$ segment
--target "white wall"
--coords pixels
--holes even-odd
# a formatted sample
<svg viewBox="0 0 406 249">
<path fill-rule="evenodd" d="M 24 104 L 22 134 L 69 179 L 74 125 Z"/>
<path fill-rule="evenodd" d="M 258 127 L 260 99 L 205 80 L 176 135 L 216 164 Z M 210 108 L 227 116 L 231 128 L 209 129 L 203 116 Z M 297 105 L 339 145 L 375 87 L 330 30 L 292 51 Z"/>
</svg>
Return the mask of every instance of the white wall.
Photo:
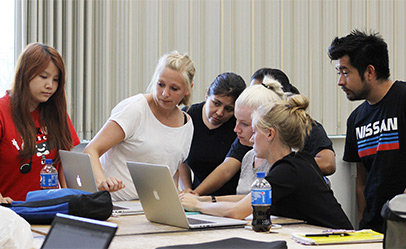
<svg viewBox="0 0 406 249">
<path fill-rule="evenodd" d="M 343 152 L 344 151 L 345 137 L 343 136 L 329 136 L 333 143 L 333 147 L 336 153 L 336 171 L 333 175 L 328 177 L 331 182 L 331 186 L 335 196 L 341 205 L 343 209 L 352 223 L 354 227 L 358 227 L 358 219 L 356 199 L 355 191 L 356 169 L 356 164 L 346 162 L 342 160 Z"/>
<path fill-rule="evenodd" d="M 346 35 L 353 29 L 373 30 L 381 32 L 388 44 L 390 55 L 390 65 L 393 79 L 406 79 L 406 14 L 406 1 L 400 0 L 192 0 L 104 0 L 62 1 L 40 0 L 16 0 L 18 8 L 16 18 L 18 29 L 16 46 L 18 55 L 27 43 L 35 41 L 45 42 L 56 47 L 65 57 L 67 69 L 67 93 L 71 117 L 81 139 L 91 139 L 109 117 L 111 109 L 121 100 L 129 96 L 145 91 L 159 57 L 164 53 L 174 50 L 188 53 L 195 63 L 197 70 L 193 95 L 193 102 L 202 101 L 207 87 L 218 74 L 227 71 L 239 73 L 248 83 L 252 72 L 261 67 L 272 67 L 282 69 L 303 94 L 310 99 L 310 114 L 323 125 L 330 135 L 345 134 L 345 122 L 349 114 L 358 103 L 350 102 L 336 85 L 337 76 L 334 67 L 327 55 L 328 46 L 334 37 Z"/>
</svg>

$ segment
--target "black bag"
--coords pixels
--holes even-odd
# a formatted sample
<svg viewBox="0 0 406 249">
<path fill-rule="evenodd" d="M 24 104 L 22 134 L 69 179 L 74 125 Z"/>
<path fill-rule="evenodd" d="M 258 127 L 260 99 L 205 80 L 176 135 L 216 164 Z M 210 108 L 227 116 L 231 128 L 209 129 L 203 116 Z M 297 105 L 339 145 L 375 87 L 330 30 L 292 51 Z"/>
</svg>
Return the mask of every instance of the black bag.
<svg viewBox="0 0 406 249">
<path fill-rule="evenodd" d="M 389 249 L 393 249 L 406 248 L 406 194 L 401 194 L 396 196 L 382 206 L 381 215 L 385 222 L 385 233 L 383 245 L 383 248 Z"/>
<path fill-rule="evenodd" d="M 27 195 L 26 201 L 14 201 L 10 206 L 11 209 L 26 220 L 31 224 L 51 224 L 54 217 L 58 213 L 68 214 L 83 217 L 101 220 L 105 220 L 109 218 L 112 212 L 113 206 L 110 193 L 107 191 L 100 191 L 93 193 L 72 189 L 65 188 L 61 189 L 31 191 Z"/>
<path fill-rule="evenodd" d="M 240 238 L 233 237 L 231 238 L 209 242 L 196 244 L 187 244 L 170 246 L 160 247 L 156 249 L 187 249 L 191 248 L 196 249 L 244 249 L 248 248 L 253 249 L 287 249 L 287 244 L 285 240 L 265 242 L 261 241 L 256 241 Z"/>
</svg>

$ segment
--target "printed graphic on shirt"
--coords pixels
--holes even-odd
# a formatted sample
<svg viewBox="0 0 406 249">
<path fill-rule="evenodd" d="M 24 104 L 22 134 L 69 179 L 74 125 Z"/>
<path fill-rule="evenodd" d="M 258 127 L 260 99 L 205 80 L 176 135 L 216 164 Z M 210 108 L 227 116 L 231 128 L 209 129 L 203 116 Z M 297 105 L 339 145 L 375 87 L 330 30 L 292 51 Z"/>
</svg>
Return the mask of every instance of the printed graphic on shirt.
<svg viewBox="0 0 406 249">
<path fill-rule="evenodd" d="M 47 133 L 46 129 L 37 128 L 37 134 L 36 138 L 37 142 L 36 147 L 36 156 L 42 158 L 40 159 L 45 159 L 46 156 L 50 154 L 50 151 L 48 147 L 47 140 Z M 18 145 L 18 142 L 15 140 L 17 139 L 12 139 L 11 143 L 12 143 L 19 153 L 24 146 L 24 142 L 23 141 L 21 145 Z"/>
<path fill-rule="evenodd" d="M 396 116 L 392 118 L 388 118 L 381 121 L 376 121 L 360 127 L 356 127 L 356 134 L 358 147 L 358 151 L 359 157 L 363 157 L 376 154 L 377 151 L 394 150 L 399 149 L 398 120 Z"/>
</svg>

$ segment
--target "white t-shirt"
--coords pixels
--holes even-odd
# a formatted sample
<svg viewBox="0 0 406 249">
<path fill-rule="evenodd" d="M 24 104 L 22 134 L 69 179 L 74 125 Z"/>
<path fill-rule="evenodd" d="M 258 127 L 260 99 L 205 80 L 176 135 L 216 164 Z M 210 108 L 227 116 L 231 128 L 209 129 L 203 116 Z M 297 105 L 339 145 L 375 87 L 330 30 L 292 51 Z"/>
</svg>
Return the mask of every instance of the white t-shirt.
<svg viewBox="0 0 406 249">
<path fill-rule="evenodd" d="M 101 158 L 101 163 L 106 177 L 114 176 L 122 180 L 126 187 L 122 190 L 111 193 L 113 201 L 134 199 L 138 197 L 133 182 L 126 164 L 127 161 L 134 161 L 168 165 L 173 176 L 175 174 L 180 164 L 185 161 L 189 153 L 193 134 L 193 124 L 191 119 L 184 125 L 180 127 L 169 127 L 161 123 L 153 114 L 144 95 L 138 94 L 122 101 L 113 109 L 109 120 L 115 121 L 123 130 L 125 134 L 124 140 L 107 151 Z"/>
<path fill-rule="evenodd" d="M 258 167 L 254 168 L 253 165 L 254 165 L 255 153 L 253 149 L 252 149 L 246 153 L 242 161 L 240 177 L 236 191 L 237 195 L 245 195 L 251 192 L 251 186 L 256 179 L 257 179 L 256 174 L 258 172 L 265 172 L 266 176 L 267 175 L 271 167 L 266 160 L 264 163 Z"/>
</svg>

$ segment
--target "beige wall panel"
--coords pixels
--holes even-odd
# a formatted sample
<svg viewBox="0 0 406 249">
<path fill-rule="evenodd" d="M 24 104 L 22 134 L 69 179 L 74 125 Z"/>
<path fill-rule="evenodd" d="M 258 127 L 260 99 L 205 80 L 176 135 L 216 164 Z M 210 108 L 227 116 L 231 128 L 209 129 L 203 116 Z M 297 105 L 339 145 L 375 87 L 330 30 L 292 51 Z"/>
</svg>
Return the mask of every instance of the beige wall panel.
<svg viewBox="0 0 406 249">
<path fill-rule="evenodd" d="M 160 28 L 158 40 L 159 44 L 159 56 L 170 51 L 174 49 L 174 40 L 176 35 L 174 33 L 175 27 L 174 16 L 174 4 L 169 1 L 159 1 L 159 13 L 157 16 Z"/>
<path fill-rule="evenodd" d="M 281 60 L 282 56 L 281 45 L 282 22 L 281 3 L 280 1 L 265 1 L 264 6 L 264 11 L 263 21 L 259 20 L 257 21 L 265 23 L 262 35 L 257 36 L 256 39 L 263 40 L 264 48 L 264 53 L 261 55 L 266 58 L 264 58 L 265 64 L 260 67 L 270 67 L 281 68 Z M 259 66 L 256 70 L 260 68 Z"/>
<path fill-rule="evenodd" d="M 309 88 L 314 83 L 309 81 L 309 59 L 310 37 L 313 33 L 310 32 L 311 28 L 309 25 L 309 4 L 304 1 L 295 1 L 292 7 L 292 11 L 293 17 L 291 22 L 292 24 L 292 35 L 290 40 L 285 40 L 285 44 L 288 45 L 289 43 L 289 49 L 292 53 L 289 53 L 289 59 L 291 66 L 291 71 L 292 76 L 290 77 L 295 84 L 303 95 L 309 97 Z"/>
<path fill-rule="evenodd" d="M 355 28 L 380 32 L 388 44 L 390 56 L 390 66 L 393 79 L 406 79 L 406 45 L 406 2 L 399 0 L 189 0 L 125 0 L 115 1 L 107 0 L 61 1 L 16 0 L 22 15 L 17 17 L 17 55 L 27 43 L 38 41 L 47 43 L 57 48 L 63 55 L 66 63 L 68 108 L 74 124 L 82 139 L 91 139 L 108 118 L 113 107 L 124 98 L 139 93 L 145 92 L 159 58 L 165 53 L 175 49 L 189 54 L 194 62 L 197 70 L 192 102 L 204 101 L 205 90 L 218 74 L 227 71 L 232 71 L 241 75 L 248 85 L 253 72 L 262 67 L 272 67 L 282 69 L 303 94 L 310 99 L 309 113 L 323 124 L 329 135 L 345 134 L 347 117 L 360 102 L 350 102 L 336 84 L 337 79 L 335 64 L 327 57 L 327 49 L 334 37 L 346 35 Z"/>
<path fill-rule="evenodd" d="M 322 102 L 322 118 L 319 120 L 323 125 L 328 134 L 334 134 L 337 129 L 337 115 L 338 117 L 340 103 L 338 101 L 336 80 L 337 80 L 335 68 L 335 64 L 330 62 L 327 54 L 328 48 L 332 40 L 337 34 L 340 27 L 337 23 L 337 19 L 341 18 L 339 14 L 341 6 L 335 1 L 322 1 L 322 45 L 320 48 L 320 53 L 325 56 L 321 57 L 323 65 L 322 66 L 322 74 L 323 72 L 322 82 L 323 86 L 321 95 L 322 94 L 324 102 Z"/>
<path fill-rule="evenodd" d="M 365 25 L 367 22 L 367 3 L 371 2 L 368 0 L 358 0 L 356 1 L 350 1 L 351 6 L 350 10 L 351 18 L 351 23 L 353 28 L 363 28 L 365 31 L 366 27 Z"/>
<path fill-rule="evenodd" d="M 143 5 L 141 1 L 131 1 L 128 6 L 128 12 L 132 14 L 128 17 L 128 50 L 127 52 L 129 57 L 128 62 L 128 75 L 129 93 L 131 96 L 143 91 L 144 91 L 142 80 L 143 71 L 142 54 L 143 41 L 140 35 L 143 31 L 143 27 L 141 21 L 141 11 Z"/>
<path fill-rule="evenodd" d="M 394 51 L 396 51 L 394 54 L 394 63 L 392 66 L 391 77 L 393 80 L 402 79 L 402 80 L 406 79 L 406 51 L 405 47 L 406 41 L 406 19 L 405 15 L 406 11 L 406 1 L 396 1 L 394 8 L 395 13 L 394 16 L 394 27 L 395 25 L 394 34 Z"/>
<path fill-rule="evenodd" d="M 104 8 L 104 2 L 98 1 L 94 2 L 95 16 L 94 35 L 95 39 L 94 48 L 93 47 L 95 56 L 93 61 L 95 69 L 94 79 L 93 84 L 90 86 L 94 93 L 93 97 L 94 99 L 92 112 L 92 116 L 95 121 L 92 131 L 91 130 L 93 137 L 98 130 L 105 121 L 110 110 L 105 104 L 109 101 L 104 101 L 107 97 L 105 94 L 106 82 L 108 82 L 106 68 L 105 49 L 106 43 L 105 45 L 106 36 L 105 32 L 107 31 L 104 24 L 104 20 L 107 16 L 101 16 L 100 14 Z M 101 63 L 94 63 L 94 61 L 98 61 Z M 102 96 L 101 98 L 96 96 Z"/>
<path fill-rule="evenodd" d="M 95 65 L 91 60 L 87 59 L 85 61 L 85 68 L 84 90 L 84 106 L 82 106 L 83 111 L 84 109 L 83 119 L 85 119 L 83 125 L 77 125 L 78 128 L 82 129 L 83 137 L 91 137 L 93 128 L 92 126 L 94 118 L 94 115 L 92 115 L 94 109 L 92 104 L 93 102 L 93 95 L 95 76 Z M 86 12 L 85 21 L 91 28 L 87 28 L 87 30 L 85 33 L 85 52 L 84 54 L 85 58 L 93 58 L 94 54 L 94 47 L 95 41 L 94 37 L 95 15 L 95 9 L 94 2 L 90 1 L 85 3 Z M 69 110 L 69 114 L 73 112 L 73 110 Z M 61 10 L 62 13 L 62 7 Z"/>
<path fill-rule="evenodd" d="M 367 1 L 366 4 L 367 17 L 366 18 L 366 30 L 369 30 L 374 29 L 379 30 L 380 26 L 380 17 L 379 19 L 380 13 L 380 2 L 376 1 Z"/>
<path fill-rule="evenodd" d="M 223 38 L 222 34 L 221 7 L 221 1 L 195 1 L 193 10 L 192 17 L 198 17 L 192 29 L 196 34 L 191 42 L 191 46 L 200 54 L 193 54 L 192 58 L 196 66 L 196 80 L 195 78 L 196 85 L 193 91 L 193 99 L 195 103 L 199 102 L 204 100 L 204 95 L 207 88 L 221 72 L 221 46 Z"/>
<path fill-rule="evenodd" d="M 392 1 L 384 1 L 380 2 L 380 16 L 384 18 L 379 18 L 380 24 L 380 32 L 381 34 L 385 39 L 388 45 L 389 55 L 389 66 L 392 70 L 393 72 L 393 68 L 395 57 L 395 38 L 394 19 L 395 15 L 394 14 L 394 6 Z M 405 30 L 401 31 L 405 33 Z M 374 30 L 376 30 L 375 27 Z"/>
<path fill-rule="evenodd" d="M 243 77 L 245 81 L 248 81 L 251 75 L 251 58 L 250 54 L 251 50 L 251 28 L 250 24 L 251 20 L 251 5 L 249 0 L 240 0 L 236 1 L 232 0 L 223 0 L 221 8 L 223 37 L 221 46 L 224 52 L 222 54 L 221 72 L 234 72 L 239 74 Z"/>
<path fill-rule="evenodd" d="M 175 49 L 184 52 L 188 52 L 189 50 L 190 38 L 189 40 L 190 34 L 190 22 L 189 24 L 190 16 L 190 10 L 189 5 L 191 1 L 187 0 L 177 0 L 179 1 L 174 1 L 173 6 L 173 37 L 173 47 L 171 50 Z"/>
<path fill-rule="evenodd" d="M 213 58 L 210 58 L 210 53 L 208 53 L 208 50 L 217 48 L 218 54 L 220 50 L 218 49 L 219 45 L 211 44 L 210 48 L 207 47 L 207 42 L 211 42 L 207 38 L 213 35 L 217 38 L 213 38 L 213 40 L 219 39 L 219 31 L 213 32 L 209 35 L 205 36 L 207 24 L 208 19 L 206 15 L 216 11 L 210 11 L 207 7 L 208 2 L 204 1 L 191 1 L 189 8 L 189 16 L 190 38 L 188 39 L 189 43 L 190 41 L 188 54 L 194 63 L 196 70 L 192 95 L 192 101 L 196 102 L 200 100 L 200 94 L 204 92 L 206 87 L 206 72 L 207 68 L 206 66 L 210 67 L 215 61 Z M 212 26 L 218 30 L 218 26 L 219 27 L 218 23 L 214 23 Z M 218 68 L 218 63 L 217 65 L 214 69 Z M 216 19 L 219 21 L 219 18 Z M 219 59 L 216 61 L 219 62 Z"/>
<path fill-rule="evenodd" d="M 117 19 L 117 23 L 118 23 L 117 27 L 118 35 L 123 39 L 119 39 L 116 45 L 116 49 L 117 53 L 116 58 L 119 63 L 117 63 L 117 73 L 118 73 L 116 78 L 122 87 L 119 90 L 118 98 L 123 99 L 127 97 L 130 92 L 130 88 L 131 82 L 129 82 L 129 73 L 120 73 L 123 72 L 130 72 L 129 65 L 129 37 L 128 33 L 130 16 L 128 10 L 128 4 L 124 1 L 119 3 L 117 11 L 118 18 Z"/>
<path fill-rule="evenodd" d="M 307 96 L 310 102 L 310 108 L 309 106 L 310 113 L 315 120 L 322 122 L 323 116 L 322 116 L 324 104 L 325 99 L 323 95 L 323 89 L 326 87 L 322 77 L 323 73 L 322 69 L 323 67 L 323 61 L 325 60 L 326 54 L 323 50 L 320 50 L 323 44 L 322 29 L 322 23 L 323 18 L 322 3 L 321 1 L 311 1 L 309 4 L 309 26 L 308 30 L 309 35 L 308 40 L 309 45 L 308 50 L 308 63 L 307 61 L 309 71 L 307 79 L 302 79 L 305 81 L 307 80 L 309 85 L 308 90 Z"/>
<path fill-rule="evenodd" d="M 221 30 L 222 34 L 221 45 L 221 59 L 220 70 L 223 71 L 234 70 L 236 63 L 235 39 L 236 28 L 234 22 L 236 7 L 232 0 L 221 0 Z"/>
<path fill-rule="evenodd" d="M 230 1 L 236 5 L 234 20 L 232 21 L 235 23 L 229 26 L 234 26 L 235 34 L 234 33 L 235 47 L 235 55 L 236 55 L 234 68 L 227 69 L 224 71 L 231 71 L 241 75 L 248 85 L 252 73 L 251 68 L 251 46 L 251 7 L 251 1 L 247 0 Z"/>
<path fill-rule="evenodd" d="M 300 81 L 296 80 L 296 78 L 294 74 L 293 63 L 293 56 L 294 58 L 293 49 L 294 45 L 299 45 L 299 43 L 295 42 L 294 39 L 295 38 L 293 33 L 294 31 L 294 2 L 291 0 L 281 1 L 281 32 L 280 36 L 281 44 L 281 54 L 280 63 L 281 67 L 280 69 L 284 71 L 295 84 L 300 88 Z"/>
<path fill-rule="evenodd" d="M 281 42 L 280 38 L 281 30 L 281 5 L 280 1 L 252 0 L 252 16 L 251 40 L 252 48 L 251 46 L 252 56 L 251 75 L 260 68 L 267 67 L 280 68 L 281 60 Z"/>
<path fill-rule="evenodd" d="M 143 1 L 142 18 L 140 21 L 144 28 L 143 32 L 138 34 L 139 38 L 143 40 L 142 55 L 142 62 L 144 66 L 143 71 L 143 75 L 142 82 L 144 90 L 141 92 L 145 92 L 150 81 L 152 77 L 155 67 L 157 64 L 159 59 L 164 53 L 159 46 L 162 41 L 159 40 L 161 36 L 161 31 L 162 27 L 160 21 L 161 10 L 160 3 L 162 1 L 154 0 L 150 0 L 148 1 Z"/>
<path fill-rule="evenodd" d="M 207 88 L 220 72 L 219 67 L 220 69 L 221 33 L 221 20 L 220 11 L 221 1 L 192 1 L 190 8 L 190 30 L 191 36 L 189 40 L 190 44 L 190 55 L 196 67 L 195 83 L 193 90 L 192 101 L 196 103 L 204 100 L 204 95 Z"/>
</svg>

